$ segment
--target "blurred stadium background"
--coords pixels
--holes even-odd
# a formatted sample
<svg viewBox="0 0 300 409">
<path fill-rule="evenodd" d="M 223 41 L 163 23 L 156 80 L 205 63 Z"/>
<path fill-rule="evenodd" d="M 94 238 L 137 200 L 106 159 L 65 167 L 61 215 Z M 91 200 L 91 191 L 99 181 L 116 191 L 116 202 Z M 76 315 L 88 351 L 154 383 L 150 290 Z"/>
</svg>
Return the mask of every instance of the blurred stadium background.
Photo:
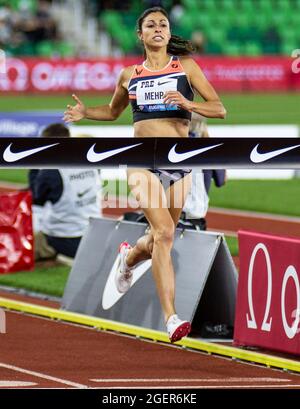
<svg viewBox="0 0 300 409">
<path fill-rule="evenodd" d="M 137 18 L 144 9 L 152 6 L 161 5 L 169 12 L 174 34 L 180 35 L 186 38 L 193 38 L 197 43 L 198 51 L 211 55 L 243 56 L 278 55 L 291 55 L 291 51 L 298 48 L 300 39 L 300 0 L 294 0 L 128 0 L 0 0 L 0 46 L 13 56 L 66 57 L 97 56 L 117 56 L 140 53 L 140 48 L 136 39 L 135 26 Z"/>
<path fill-rule="evenodd" d="M 144 9 L 153 6 L 163 6 L 169 13 L 173 33 L 192 40 L 196 49 L 195 58 L 220 95 L 229 114 L 225 121 L 209 120 L 208 125 L 212 135 L 220 136 L 234 132 L 239 136 L 299 136 L 300 118 L 300 0 L 71 0 L 0 0 L 0 48 L 5 54 L 5 73 L 0 74 L 0 136 L 19 136 L 38 135 L 41 125 L 61 119 L 67 103 L 71 103 L 71 93 L 76 92 L 87 105 L 97 105 L 110 100 L 117 76 L 123 66 L 141 61 L 142 50 L 136 38 L 136 20 Z M 230 177 L 225 188 L 219 189 L 212 188 L 210 205 L 216 206 L 296 216 L 300 216 L 299 201 L 300 193 L 298 173 L 292 170 L 287 173 L 283 171 L 267 175 L 274 180 L 239 180 L 237 173 L 234 180 Z M 110 135 L 123 136 L 131 130 L 131 115 L 129 107 L 113 125 L 123 127 L 111 128 Z M 101 126 L 112 127 L 111 123 L 93 123 L 89 121 L 81 121 L 85 127 L 73 133 L 97 136 L 108 136 Z M 26 184 L 26 171 L 0 169 L 0 181 Z M 262 175 L 252 173 L 251 179 L 261 179 Z M 41 123 L 41 110 L 45 117 Z M 95 128 L 91 125 L 101 125 Z"/>
</svg>

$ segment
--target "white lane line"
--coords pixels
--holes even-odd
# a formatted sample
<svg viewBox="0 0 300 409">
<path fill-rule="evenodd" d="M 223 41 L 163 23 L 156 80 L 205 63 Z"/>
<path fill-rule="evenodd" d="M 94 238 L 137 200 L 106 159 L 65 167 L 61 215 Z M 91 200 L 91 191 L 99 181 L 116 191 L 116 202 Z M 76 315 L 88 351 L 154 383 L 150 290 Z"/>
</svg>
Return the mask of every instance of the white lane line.
<svg viewBox="0 0 300 409">
<path fill-rule="evenodd" d="M 234 209 L 218 208 L 214 207 L 210 207 L 208 214 L 211 212 L 212 213 L 216 213 L 221 215 L 223 214 L 241 217 L 239 216 L 250 218 L 255 218 L 266 219 L 275 221 L 286 222 L 300 223 L 300 217 L 294 216 L 281 215 L 259 212 L 251 211 Z"/>
<path fill-rule="evenodd" d="M 33 371 L 26 370 L 26 369 L 6 364 L 2 363 L 0 363 L 0 367 L 25 374 L 44 379 L 58 383 L 60 383 L 77 388 L 88 388 L 88 386 L 63 379 L 58 378 L 54 377 L 41 373 Z"/>
<path fill-rule="evenodd" d="M 289 389 L 294 388 L 300 389 L 300 384 L 290 385 L 281 385 L 275 384 L 277 385 L 216 385 L 207 385 L 187 386 L 183 385 L 169 386 L 122 386 L 122 389 L 129 389 L 127 390 L 134 389 L 253 389 L 270 388 L 274 389 L 283 388 Z M 119 385 L 114 387 L 102 386 L 104 387 L 98 387 L 99 390 L 106 389 L 120 389 Z"/>
<path fill-rule="evenodd" d="M 5 387 L 3 388 L 12 387 L 22 387 L 35 386 L 38 384 L 33 382 L 14 381 L 4 381 L 0 380 L 0 387 Z"/>
<path fill-rule="evenodd" d="M 225 236 L 236 237 L 237 237 L 237 231 L 229 230 L 222 229 L 222 234 L 223 232 Z M 208 230 L 210 232 L 220 232 L 220 229 L 214 228 L 209 227 Z"/>
<path fill-rule="evenodd" d="M 270 377 L 254 378 L 249 377 L 241 378 L 235 377 L 237 378 L 193 378 L 181 379 L 177 378 L 173 379 L 163 378 L 153 378 L 149 379 L 145 378 L 135 378 L 137 379 L 132 378 L 110 379 L 89 379 L 93 382 L 104 383 L 113 383 L 118 382 L 123 383 L 138 382 L 136 383 L 159 382 L 232 382 L 230 383 L 239 382 L 279 382 L 277 383 L 284 382 L 291 382 L 291 379 L 274 378 Z"/>
</svg>

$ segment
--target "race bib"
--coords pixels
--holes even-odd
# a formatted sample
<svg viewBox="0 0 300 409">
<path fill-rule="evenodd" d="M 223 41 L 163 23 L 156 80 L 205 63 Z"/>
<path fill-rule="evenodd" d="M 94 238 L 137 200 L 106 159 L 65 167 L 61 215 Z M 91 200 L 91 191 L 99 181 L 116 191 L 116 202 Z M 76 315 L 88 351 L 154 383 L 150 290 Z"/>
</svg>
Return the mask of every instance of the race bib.
<svg viewBox="0 0 300 409">
<path fill-rule="evenodd" d="M 169 91 L 177 91 L 177 84 L 178 80 L 174 78 L 158 78 L 156 79 L 142 80 L 137 83 L 136 98 L 137 96 L 137 105 L 143 105 L 141 106 L 150 105 L 164 105 L 163 99 L 166 92 Z"/>
</svg>

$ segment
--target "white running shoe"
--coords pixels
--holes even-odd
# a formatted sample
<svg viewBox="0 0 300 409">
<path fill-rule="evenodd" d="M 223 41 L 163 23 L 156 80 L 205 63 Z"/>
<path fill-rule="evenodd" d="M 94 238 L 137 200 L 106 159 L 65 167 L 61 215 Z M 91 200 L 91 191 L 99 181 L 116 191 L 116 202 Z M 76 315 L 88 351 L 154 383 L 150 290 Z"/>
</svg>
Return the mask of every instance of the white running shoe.
<svg viewBox="0 0 300 409">
<path fill-rule="evenodd" d="M 174 315 L 170 316 L 168 320 L 166 325 L 169 338 L 172 343 L 178 341 L 189 334 L 191 330 L 191 324 L 187 321 L 181 321 L 175 313 Z"/>
<path fill-rule="evenodd" d="M 129 251 L 132 247 L 125 241 L 120 244 L 119 248 L 120 262 L 119 267 L 116 272 L 115 281 L 117 289 L 120 293 L 126 293 L 129 289 L 131 285 L 133 277 L 132 269 L 127 266 L 126 261 L 127 256 Z"/>
</svg>

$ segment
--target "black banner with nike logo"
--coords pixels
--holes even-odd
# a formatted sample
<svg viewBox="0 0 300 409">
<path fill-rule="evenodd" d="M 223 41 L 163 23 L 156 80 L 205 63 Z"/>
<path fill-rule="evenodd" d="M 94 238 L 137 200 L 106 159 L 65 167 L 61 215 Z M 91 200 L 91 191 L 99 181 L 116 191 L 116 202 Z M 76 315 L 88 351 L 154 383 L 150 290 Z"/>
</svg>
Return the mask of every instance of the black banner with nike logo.
<svg viewBox="0 0 300 409">
<path fill-rule="evenodd" d="M 157 168 L 176 169 L 192 167 L 199 167 L 204 169 L 241 168 L 269 169 L 273 168 L 300 169 L 300 139 L 296 138 L 0 138 L 0 166 L 16 168 L 86 168 L 90 167 L 97 168 L 112 168 L 122 166 L 141 168 Z"/>
</svg>

